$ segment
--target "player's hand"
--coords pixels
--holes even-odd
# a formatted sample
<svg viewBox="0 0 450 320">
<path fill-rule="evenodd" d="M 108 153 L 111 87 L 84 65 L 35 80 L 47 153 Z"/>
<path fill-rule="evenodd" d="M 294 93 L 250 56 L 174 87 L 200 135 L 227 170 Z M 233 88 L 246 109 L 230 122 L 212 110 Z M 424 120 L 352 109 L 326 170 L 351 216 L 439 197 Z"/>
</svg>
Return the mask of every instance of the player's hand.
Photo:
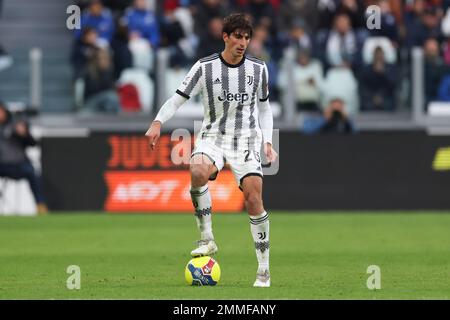
<svg viewBox="0 0 450 320">
<path fill-rule="evenodd" d="M 157 121 L 153 121 L 150 127 L 147 131 L 145 135 L 146 136 L 148 137 L 149 143 L 151 150 L 154 150 L 158 140 L 160 136 L 161 130 L 161 122 Z"/>
<path fill-rule="evenodd" d="M 272 144 L 270 143 L 265 143 L 264 146 L 264 151 L 267 161 L 270 163 L 274 162 L 277 159 L 278 155 L 276 151 L 272 148 Z"/>
</svg>

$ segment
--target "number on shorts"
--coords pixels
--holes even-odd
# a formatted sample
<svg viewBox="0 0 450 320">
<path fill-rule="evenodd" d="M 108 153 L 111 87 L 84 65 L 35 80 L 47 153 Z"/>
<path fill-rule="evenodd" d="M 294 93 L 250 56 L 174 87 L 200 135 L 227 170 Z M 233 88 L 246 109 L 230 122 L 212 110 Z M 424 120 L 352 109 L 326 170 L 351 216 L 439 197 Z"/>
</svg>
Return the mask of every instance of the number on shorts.
<svg viewBox="0 0 450 320">
<path fill-rule="evenodd" d="M 245 158 L 245 162 L 251 161 L 253 159 L 249 157 L 250 155 L 250 150 L 244 150 L 245 156 L 246 154 Z M 259 152 L 253 150 L 253 153 L 257 161 L 260 162 L 260 156 Z"/>
<path fill-rule="evenodd" d="M 250 152 L 250 150 L 245 150 L 244 153 L 246 154 L 245 158 L 245 162 L 251 161 L 253 159 L 249 158 Z"/>
<path fill-rule="evenodd" d="M 254 153 L 255 157 L 258 162 L 262 162 L 260 160 L 260 153 L 256 151 L 254 151 Z"/>
</svg>

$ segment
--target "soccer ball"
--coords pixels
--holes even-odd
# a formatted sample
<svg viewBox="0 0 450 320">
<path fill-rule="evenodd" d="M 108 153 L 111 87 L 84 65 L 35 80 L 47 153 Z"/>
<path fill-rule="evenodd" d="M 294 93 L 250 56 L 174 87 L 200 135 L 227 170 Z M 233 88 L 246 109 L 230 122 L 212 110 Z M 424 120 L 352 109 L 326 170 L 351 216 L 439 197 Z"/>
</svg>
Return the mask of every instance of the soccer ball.
<svg viewBox="0 0 450 320">
<path fill-rule="evenodd" d="M 213 286 L 217 284 L 220 280 L 221 272 L 219 264 L 212 257 L 206 256 L 201 257 L 197 257 L 190 260 L 187 264 L 185 270 L 185 276 L 186 282 L 190 285 L 202 286 L 206 285 Z"/>
</svg>

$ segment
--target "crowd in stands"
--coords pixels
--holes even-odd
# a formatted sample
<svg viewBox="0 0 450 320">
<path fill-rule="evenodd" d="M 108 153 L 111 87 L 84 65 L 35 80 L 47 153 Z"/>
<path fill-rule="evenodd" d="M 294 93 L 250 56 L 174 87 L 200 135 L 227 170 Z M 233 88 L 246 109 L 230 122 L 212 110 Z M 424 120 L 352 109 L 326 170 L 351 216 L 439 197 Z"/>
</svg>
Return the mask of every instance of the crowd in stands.
<svg viewBox="0 0 450 320">
<path fill-rule="evenodd" d="M 247 12 L 253 19 L 254 33 L 247 53 L 266 61 L 269 71 L 271 100 L 283 102 L 285 88 L 292 85 L 297 110 L 319 111 L 330 115 L 340 113 L 345 118 L 359 111 L 393 111 L 398 109 L 402 84 L 410 75 L 411 48 L 423 47 L 425 56 L 425 93 L 427 102 L 435 100 L 450 101 L 450 0 L 186 0 L 81 0 L 77 2 L 82 8 L 81 30 L 75 32 L 72 56 L 74 80 L 83 79 L 82 101 L 91 110 L 115 112 L 124 108 L 128 110 L 146 109 L 133 102 L 132 96 L 144 99 L 141 93 L 137 93 L 122 80 L 125 73 L 131 79 L 136 76 L 148 81 L 150 86 L 154 83 L 156 54 L 162 47 L 169 51 L 169 68 L 187 70 L 198 59 L 223 49 L 222 32 L 222 18 L 231 12 Z M 371 14 L 380 13 L 380 27 L 368 28 L 376 19 Z M 152 101 L 153 86 L 145 101 Z M 288 58 L 287 49 L 294 53 L 291 63 Z M 372 4 L 377 6 L 375 11 L 367 10 Z"/>
</svg>

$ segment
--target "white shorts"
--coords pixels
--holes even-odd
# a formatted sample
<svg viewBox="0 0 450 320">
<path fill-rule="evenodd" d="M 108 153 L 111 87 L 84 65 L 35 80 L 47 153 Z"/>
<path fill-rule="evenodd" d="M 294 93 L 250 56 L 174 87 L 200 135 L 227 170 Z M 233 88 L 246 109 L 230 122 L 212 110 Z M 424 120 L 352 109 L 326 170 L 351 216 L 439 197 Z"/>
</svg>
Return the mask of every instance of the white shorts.
<svg viewBox="0 0 450 320">
<path fill-rule="evenodd" d="M 192 157 L 197 154 L 202 154 L 208 157 L 218 169 L 218 172 L 210 177 L 209 180 L 215 180 L 218 174 L 224 167 L 225 163 L 229 164 L 236 181 L 240 189 L 242 190 L 241 184 L 244 178 L 248 176 L 258 176 L 263 177 L 260 152 L 255 150 L 228 150 L 219 148 L 213 142 L 200 138 L 196 140 L 196 144 L 191 156 Z"/>
</svg>

